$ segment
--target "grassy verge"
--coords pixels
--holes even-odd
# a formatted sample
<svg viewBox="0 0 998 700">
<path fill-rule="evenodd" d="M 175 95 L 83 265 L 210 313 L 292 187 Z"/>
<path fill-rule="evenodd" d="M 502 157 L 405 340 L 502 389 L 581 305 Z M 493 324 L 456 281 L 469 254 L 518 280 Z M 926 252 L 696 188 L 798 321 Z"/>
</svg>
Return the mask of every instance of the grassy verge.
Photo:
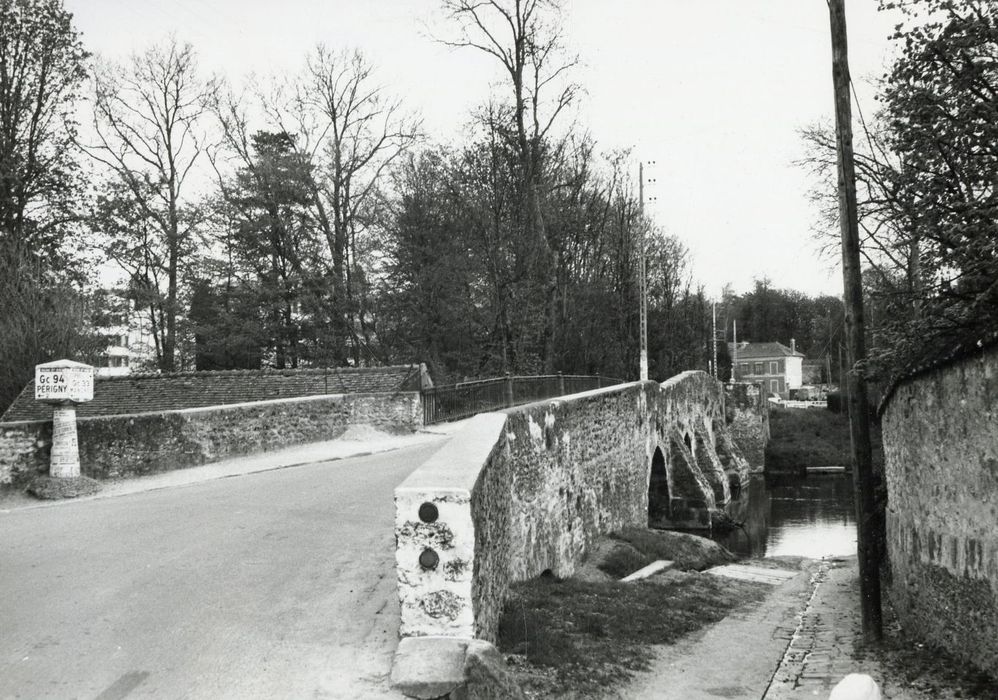
<svg viewBox="0 0 998 700">
<path fill-rule="evenodd" d="M 760 599 L 768 585 L 731 580 L 704 574 L 687 574 L 631 584 L 582 582 L 573 580 L 537 579 L 515 587 L 500 624 L 499 647 L 504 653 L 521 654 L 529 666 L 540 667 L 541 674 L 524 668 L 517 676 L 526 691 L 539 697 L 570 696 L 591 696 L 608 685 L 624 681 L 635 671 L 646 670 L 652 655 L 651 645 L 672 643 L 685 635 L 721 620 L 733 609 L 747 602 Z"/>
<path fill-rule="evenodd" d="M 644 581 L 626 584 L 545 577 L 515 585 L 500 622 L 498 646 L 508 656 L 518 681 L 530 697 L 595 697 L 609 684 L 624 682 L 633 672 L 647 669 L 654 645 L 667 644 L 724 618 L 732 609 L 762 598 L 769 586 L 673 570 Z M 614 535 L 620 546 L 614 546 L 599 568 L 623 576 L 656 559 L 672 559 L 680 569 L 695 569 L 730 560 L 731 555 L 711 541 L 691 535 L 632 529 Z"/>
<path fill-rule="evenodd" d="M 770 411 L 770 440 L 766 450 L 766 471 L 785 472 L 795 472 L 807 467 L 850 465 L 852 460 L 848 418 L 844 415 L 820 409 L 791 409 L 773 406 Z M 874 424 L 871 431 L 874 464 L 882 464 L 882 446 L 879 426 Z"/>
</svg>

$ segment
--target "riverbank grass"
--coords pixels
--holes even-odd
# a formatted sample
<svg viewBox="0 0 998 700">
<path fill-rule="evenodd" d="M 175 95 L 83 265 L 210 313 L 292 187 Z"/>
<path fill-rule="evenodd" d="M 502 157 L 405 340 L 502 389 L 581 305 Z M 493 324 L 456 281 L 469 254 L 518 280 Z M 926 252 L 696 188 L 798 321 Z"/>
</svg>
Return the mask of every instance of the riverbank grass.
<svg viewBox="0 0 998 700">
<path fill-rule="evenodd" d="M 589 574 L 565 580 L 546 575 L 514 586 L 500 622 L 498 646 L 508 656 L 513 672 L 529 697 L 589 697 L 627 680 L 634 672 L 647 669 L 653 654 L 653 645 L 669 644 L 728 615 L 734 609 L 762 598 L 769 586 L 701 574 L 698 570 L 730 561 L 735 557 L 712 541 L 691 535 L 633 528 L 614 534 L 606 547 L 600 547 L 599 561 L 586 564 L 603 572 L 604 581 Z M 674 569 L 634 583 L 620 583 L 618 579 L 660 558 L 674 561 Z"/>
<path fill-rule="evenodd" d="M 823 409 L 798 409 L 773 406 L 770 411 L 770 437 L 765 456 L 767 473 L 782 472 L 798 473 L 808 467 L 839 466 L 851 467 L 852 459 L 848 417 L 843 413 L 836 413 Z M 883 464 L 880 427 L 874 423 L 870 426 L 874 466 Z"/>
</svg>

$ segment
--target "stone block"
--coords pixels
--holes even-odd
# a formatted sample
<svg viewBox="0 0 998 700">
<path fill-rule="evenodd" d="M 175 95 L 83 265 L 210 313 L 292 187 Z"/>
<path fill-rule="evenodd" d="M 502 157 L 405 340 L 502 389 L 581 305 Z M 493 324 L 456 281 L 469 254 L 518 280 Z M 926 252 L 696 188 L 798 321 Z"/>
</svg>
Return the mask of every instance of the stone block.
<svg viewBox="0 0 998 700">
<path fill-rule="evenodd" d="M 451 700 L 524 700 L 525 696 L 509 672 L 499 651 L 491 644 L 481 640 L 455 637 L 432 636 L 405 638 L 401 640 L 394 659 L 391 679 L 392 687 L 409 697 L 425 700 L 447 697 Z"/>
<path fill-rule="evenodd" d="M 410 637 L 401 639 L 394 657 L 391 678 L 392 687 L 410 697 L 427 700 L 448 696 L 465 681 L 465 657 L 471 639 L 445 636 L 427 636 L 423 637 Z"/>
</svg>

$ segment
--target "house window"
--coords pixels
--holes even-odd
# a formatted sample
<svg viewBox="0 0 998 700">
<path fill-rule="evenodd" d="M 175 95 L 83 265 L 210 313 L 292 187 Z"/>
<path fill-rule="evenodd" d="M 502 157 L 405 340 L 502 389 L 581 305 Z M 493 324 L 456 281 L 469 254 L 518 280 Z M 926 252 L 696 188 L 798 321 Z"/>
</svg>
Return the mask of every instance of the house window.
<svg viewBox="0 0 998 700">
<path fill-rule="evenodd" d="M 779 393 L 780 385 L 779 380 L 774 379 L 770 381 L 770 389 L 771 393 Z"/>
<path fill-rule="evenodd" d="M 770 374 L 780 374 L 779 362 L 777 361 L 770 361 Z"/>
<path fill-rule="evenodd" d="M 756 375 L 760 375 L 764 373 L 764 363 L 760 362 L 756 362 L 754 365 L 754 372 Z"/>
</svg>

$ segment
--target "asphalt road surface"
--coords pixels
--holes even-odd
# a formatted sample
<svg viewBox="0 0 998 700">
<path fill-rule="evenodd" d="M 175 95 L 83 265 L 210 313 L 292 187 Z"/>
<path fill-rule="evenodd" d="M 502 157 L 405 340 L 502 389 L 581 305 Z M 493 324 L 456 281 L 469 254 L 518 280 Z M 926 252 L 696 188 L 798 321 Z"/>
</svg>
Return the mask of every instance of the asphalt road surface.
<svg viewBox="0 0 998 700">
<path fill-rule="evenodd" d="M 0 698 L 79 698 L 107 700 L 126 698 L 393 698 L 387 684 L 399 621 L 394 565 L 393 488 L 440 446 L 439 442 L 376 455 L 309 465 L 100 500 L 0 513 Z"/>
</svg>

